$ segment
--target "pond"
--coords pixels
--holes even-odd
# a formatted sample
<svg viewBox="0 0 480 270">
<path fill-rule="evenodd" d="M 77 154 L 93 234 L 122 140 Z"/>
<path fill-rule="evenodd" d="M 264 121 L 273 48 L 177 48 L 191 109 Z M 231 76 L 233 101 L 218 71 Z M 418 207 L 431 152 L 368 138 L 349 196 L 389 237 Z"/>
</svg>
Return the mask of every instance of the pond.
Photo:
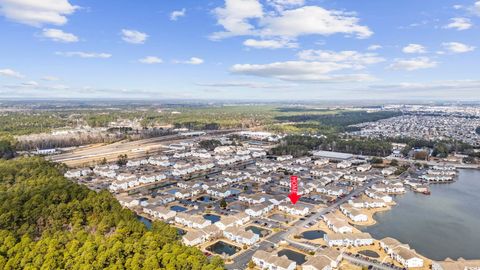
<svg viewBox="0 0 480 270">
<path fill-rule="evenodd" d="M 148 228 L 146 229 L 150 229 L 152 225 L 152 221 L 150 219 L 137 215 L 137 219 L 143 223 Z"/>
<path fill-rule="evenodd" d="M 207 246 L 207 250 L 220 255 L 226 254 L 229 256 L 230 256 L 236 253 L 240 250 L 240 248 L 229 244 L 222 241 L 219 241 L 214 244 L 208 247 Z"/>
<path fill-rule="evenodd" d="M 187 210 L 187 208 L 176 205 L 172 206 L 171 205 L 170 209 L 176 212 L 183 212 Z"/>
<path fill-rule="evenodd" d="M 321 230 L 312 230 L 310 231 L 306 231 L 301 234 L 302 238 L 309 240 L 322 239 L 324 238 L 325 232 Z"/>
<path fill-rule="evenodd" d="M 380 256 L 377 252 L 370 250 L 361 250 L 363 251 L 359 251 L 358 253 L 364 255 L 368 257 L 375 258 L 379 258 Z"/>
<path fill-rule="evenodd" d="M 245 230 L 249 230 L 258 235 L 261 237 L 267 236 L 270 232 L 269 230 L 262 228 L 254 226 L 249 226 L 245 228 L 247 229 Z"/>
<path fill-rule="evenodd" d="M 168 190 L 167 193 L 174 195 L 178 190 L 179 189 L 170 189 L 172 190 Z"/>
<path fill-rule="evenodd" d="M 203 218 L 207 220 L 209 220 L 213 223 L 220 221 L 220 216 L 211 214 L 206 214 L 202 216 L 204 217 Z"/>
<path fill-rule="evenodd" d="M 197 201 L 205 203 L 207 203 L 215 201 L 212 197 L 208 196 L 202 196 L 198 198 L 197 197 Z"/>
<path fill-rule="evenodd" d="M 277 254 L 279 257 L 284 255 L 289 259 L 296 262 L 298 264 L 296 265 L 300 265 L 303 264 L 306 260 L 306 255 L 303 254 L 289 249 L 284 249 L 280 251 Z"/>
</svg>

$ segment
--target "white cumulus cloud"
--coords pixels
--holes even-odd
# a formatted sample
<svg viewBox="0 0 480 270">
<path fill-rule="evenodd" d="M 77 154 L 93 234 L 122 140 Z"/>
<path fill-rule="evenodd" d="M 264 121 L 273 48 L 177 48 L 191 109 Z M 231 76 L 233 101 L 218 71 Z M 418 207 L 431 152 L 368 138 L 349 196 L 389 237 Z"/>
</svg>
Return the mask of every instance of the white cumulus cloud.
<svg viewBox="0 0 480 270">
<path fill-rule="evenodd" d="M 74 51 L 71 51 L 67 52 L 57 52 L 54 54 L 67 57 L 71 57 L 90 58 L 110 58 L 112 55 L 108 53 L 102 53 L 90 52 Z"/>
<path fill-rule="evenodd" d="M 19 78 L 25 77 L 22 74 L 14 70 L 7 68 L 3 69 L 0 69 L 0 76 L 12 77 Z"/>
<path fill-rule="evenodd" d="M 249 35 L 267 37 L 274 37 L 286 39 L 294 39 L 300 36 L 307 35 L 322 35 L 326 36 L 339 33 L 355 36 L 358 38 L 366 38 L 374 34 L 368 27 L 359 24 L 359 20 L 353 13 L 349 12 L 334 10 L 328 10 L 318 6 L 303 6 L 285 10 L 281 9 L 276 12 L 265 12 L 263 7 L 259 0 L 225 0 L 225 6 L 217 8 L 213 11 L 217 18 L 217 23 L 223 27 L 224 31 L 214 33 L 211 38 L 216 39 L 220 39 L 233 36 Z M 282 2 L 291 2 L 297 4 L 304 3 L 297 1 L 276 1 L 277 3 Z"/>
<path fill-rule="evenodd" d="M 170 20 L 173 21 L 175 21 L 179 19 L 177 18 L 184 17 L 186 14 L 186 9 L 184 8 L 180 10 L 176 10 L 172 12 L 171 12 L 170 16 Z"/>
<path fill-rule="evenodd" d="M 372 44 L 374 45 L 370 45 L 367 49 L 367 50 L 372 51 L 378 50 L 383 48 L 382 46 L 377 44 Z"/>
<path fill-rule="evenodd" d="M 37 27 L 47 24 L 59 25 L 63 25 L 68 22 L 67 16 L 73 14 L 78 7 L 70 4 L 68 0 L 0 0 L 0 13 L 8 19 L 17 22 Z"/>
<path fill-rule="evenodd" d="M 200 58 L 196 57 L 192 57 L 188 60 L 174 60 L 173 62 L 177 64 L 183 64 L 198 65 L 204 63 L 204 60 Z"/>
<path fill-rule="evenodd" d="M 473 25 L 470 19 L 458 17 L 459 18 L 454 18 L 450 19 L 450 23 L 444 26 L 444 28 L 449 29 L 455 29 L 459 31 L 470 29 Z"/>
<path fill-rule="evenodd" d="M 405 53 L 413 54 L 416 53 L 426 53 L 426 49 L 423 45 L 417 44 L 410 44 L 406 46 L 401 50 Z"/>
<path fill-rule="evenodd" d="M 136 30 L 128 29 L 122 29 L 121 32 L 122 36 L 122 40 L 123 40 L 128 43 L 135 44 L 144 44 L 147 38 L 148 38 L 148 34 Z"/>
<path fill-rule="evenodd" d="M 59 29 L 53 29 L 49 28 L 51 29 L 43 29 L 41 36 L 50 39 L 54 41 L 68 43 L 78 42 L 79 38 L 75 35 L 71 33 L 67 33 Z"/>
<path fill-rule="evenodd" d="M 393 63 L 389 66 L 390 69 L 397 70 L 402 70 L 411 71 L 421 69 L 425 69 L 432 68 L 436 67 L 438 63 L 434 61 L 433 61 L 427 57 L 417 57 L 419 58 L 405 59 L 395 59 Z"/>
<path fill-rule="evenodd" d="M 155 56 L 149 56 L 139 59 L 139 62 L 145 64 L 156 64 L 163 63 L 163 61 L 162 59 Z"/>
<path fill-rule="evenodd" d="M 379 63 L 386 60 L 375 53 L 362 53 L 355 51 L 342 51 L 338 52 L 326 50 L 304 50 L 298 53 L 299 58 L 303 60 L 314 61 L 339 62 L 348 63 L 357 66 L 357 68 L 363 68 L 364 65 L 367 65 Z"/>
<path fill-rule="evenodd" d="M 474 46 L 470 46 L 459 42 L 444 42 L 446 43 L 442 43 L 443 48 L 451 53 L 464 53 L 469 52 L 475 50 L 475 48 Z"/>
</svg>

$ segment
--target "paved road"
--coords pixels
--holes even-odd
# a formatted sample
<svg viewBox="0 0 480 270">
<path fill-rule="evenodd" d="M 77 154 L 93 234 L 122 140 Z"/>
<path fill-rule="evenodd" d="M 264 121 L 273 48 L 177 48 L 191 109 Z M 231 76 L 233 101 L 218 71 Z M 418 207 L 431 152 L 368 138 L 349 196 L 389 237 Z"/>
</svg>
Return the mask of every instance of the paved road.
<svg viewBox="0 0 480 270">
<path fill-rule="evenodd" d="M 275 233 L 260 242 L 256 246 L 252 246 L 250 249 L 234 258 L 234 263 L 226 265 L 227 269 L 243 269 L 247 265 L 256 250 L 265 250 L 277 244 L 283 240 L 288 242 L 292 245 L 301 249 L 316 251 L 320 247 L 309 244 L 299 242 L 289 239 L 290 235 L 296 232 L 296 230 L 311 222 L 317 223 L 317 220 L 323 215 L 335 209 L 353 197 L 362 193 L 367 189 L 380 180 L 382 178 L 375 178 L 367 184 L 354 190 L 346 196 L 333 204 L 311 216 L 303 221 L 300 220 L 291 225 L 290 230 Z"/>
<path fill-rule="evenodd" d="M 361 258 L 356 257 L 345 254 L 342 254 L 343 258 L 348 261 L 356 265 L 358 265 L 368 267 L 373 267 L 370 269 L 377 270 L 398 270 L 402 268 L 393 267 L 382 264 L 378 262 L 368 260 Z"/>
</svg>

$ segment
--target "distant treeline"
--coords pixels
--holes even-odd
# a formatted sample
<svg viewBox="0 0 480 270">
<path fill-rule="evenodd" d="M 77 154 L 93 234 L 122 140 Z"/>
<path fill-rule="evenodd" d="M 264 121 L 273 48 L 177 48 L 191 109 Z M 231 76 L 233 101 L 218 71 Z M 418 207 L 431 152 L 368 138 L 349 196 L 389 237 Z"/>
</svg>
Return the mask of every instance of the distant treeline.
<svg viewBox="0 0 480 270">
<path fill-rule="evenodd" d="M 0 269 L 10 270 L 17 269 L 166 269 L 219 270 L 224 268 L 222 260 L 218 257 L 207 258 L 198 248 L 183 246 L 176 229 L 162 222 L 153 222 L 151 230 L 138 220 L 132 211 L 122 208 L 116 199 L 107 191 L 95 192 L 62 177 L 63 168 L 38 158 L 23 158 L 15 160 L 5 161 L 0 160 Z"/>
<path fill-rule="evenodd" d="M 458 141 L 450 140 L 436 140 L 436 141 L 420 139 L 406 138 L 386 138 L 387 141 L 398 143 L 403 143 L 407 145 L 404 149 L 402 153 L 404 156 L 408 155 L 411 150 L 414 149 L 426 148 L 433 149 L 432 156 L 437 157 L 444 158 L 448 156 L 448 154 L 456 152 L 468 155 L 472 155 L 474 152 L 474 147 L 470 144 Z"/>
<path fill-rule="evenodd" d="M 388 156 L 392 150 L 392 146 L 390 142 L 372 139 L 344 139 L 337 136 L 329 136 L 325 138 L 320 138 L 308 136 L 292 135 L 284 138 L 279 146 L 271 149 L 270 154 L 277 155 L 292 155 L 296 157 L 307 155 L 310 150 L 321 150 L 343 152 L 361 155 L 378 156 Z"/>
<path fill-rule="evenodd" d="M 318 122 L 323 125 L 335 127 L 344 129 L 348 126 L 362 123 L 367 122 L 371 122 L 389 118 L 399 116 L 403 114 L 401 112 L 391 111 L 368 112 L 364 111 L 356 111 L 352 112 L 342 112 L 335 114 L 310 114 L 287 116 L 279 116 L 275 118 L 280 121 L 291 122 L 306 122 L 310 121 L 314 122 Z"/>
</svg>

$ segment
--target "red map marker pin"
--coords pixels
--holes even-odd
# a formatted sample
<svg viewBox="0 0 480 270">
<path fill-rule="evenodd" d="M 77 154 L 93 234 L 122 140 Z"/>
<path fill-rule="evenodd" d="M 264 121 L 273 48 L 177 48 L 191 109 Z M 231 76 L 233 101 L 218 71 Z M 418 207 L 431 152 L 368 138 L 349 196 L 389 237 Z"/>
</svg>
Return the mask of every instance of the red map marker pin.
<svg viewBox="0 0 480 270">
<path fill-rule="evenodd" d="M 299 199 L 301 196 L 297 194 L 298 190 L 298 177 L 296 176 L 292 176 L 290 177 L 291 183 L 291 188 L 290 193 L 288 196 L 292 203 L 292 204 L 296 204 Z"/>
</svg>

